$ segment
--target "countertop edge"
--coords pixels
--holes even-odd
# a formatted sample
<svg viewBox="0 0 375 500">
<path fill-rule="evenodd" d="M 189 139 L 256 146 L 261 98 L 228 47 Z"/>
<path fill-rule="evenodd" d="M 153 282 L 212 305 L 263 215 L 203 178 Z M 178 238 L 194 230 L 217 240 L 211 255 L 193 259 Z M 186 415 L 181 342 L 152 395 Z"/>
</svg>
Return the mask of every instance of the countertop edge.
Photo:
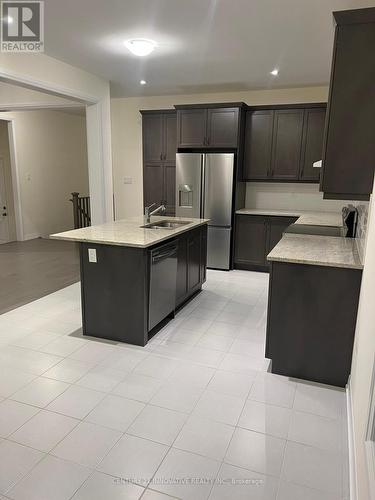
<svg viewBox="0 0 375 500">
<path fill-rule="evenodd" d="M 355 270 L 362 271 L 363 269 L 363 265 L 350 264 L 340 263 L 332 263 L 325 261 L 306 261 L 302 259 L 295 258 L 293 259 L 278 257 L 273 257 L 269 258 L 267 257 L 267 261 L 271 262 L 275 262 L 295 264 L 300 264 L 312 266 L 330 267 L 337 268 L 342 268 Z"/>
<path fill-rule="evenodd" d="M 177 230 L 172 234 L 167 234 L 156 241 L 145 245 L 124 242 L 116 241 L 101 240 L 92 238 L 88 238 L 69 236 L 63 236 L 63 233 L 56 233 L 48 236 L 49 239 L 57 240 L 70 241 L 80 243 L 90 243 L 102 245 L 115 246 L 119 246 L 133 248 L 138 248 L 143 249 L 151 247 L 169 239 L 172 239 L 184 233 L 194 229 L 203 225 L 208 225 L 209 220 L 205 221 L 201 221 L 192 223 L 188 227 L 184 226 Z M 166 229 L 159 229 L 156 231 L 169 231 Z"/>
</svg>

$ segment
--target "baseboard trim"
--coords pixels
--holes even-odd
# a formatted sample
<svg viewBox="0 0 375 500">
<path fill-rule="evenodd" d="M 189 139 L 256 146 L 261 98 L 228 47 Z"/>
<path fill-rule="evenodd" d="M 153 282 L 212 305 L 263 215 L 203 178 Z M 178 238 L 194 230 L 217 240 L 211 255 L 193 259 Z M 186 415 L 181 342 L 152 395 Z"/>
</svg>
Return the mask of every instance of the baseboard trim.
<svg viewBox="0 0 375 500">
<path fill-rule="evenodd" d="M 348 437 L 349 461 L 349 473 L 350 495 L 350 500 L 357 500 L 357 480 L 355 458 L 354 443 L 353 420 L 353 410 L 352 399 L 351 382 L 350 376 L 346 388 L 347 415 Z"/>
<path fill-rule="evenodd" d="M 25 241 L 39 238 L 42 236 L 38 233 L 30 233 L 32 234 L 28 234 L 24 235 L 24 237 L 22 241 Z"/>
</svg>

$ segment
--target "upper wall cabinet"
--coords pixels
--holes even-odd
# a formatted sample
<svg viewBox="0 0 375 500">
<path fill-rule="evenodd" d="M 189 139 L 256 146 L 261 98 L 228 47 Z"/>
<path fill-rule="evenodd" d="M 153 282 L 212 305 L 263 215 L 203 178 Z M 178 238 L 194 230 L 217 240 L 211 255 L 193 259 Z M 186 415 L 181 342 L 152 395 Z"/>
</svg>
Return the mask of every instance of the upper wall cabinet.
<svg viewBox="0 0 375 500">
<path fill-rule="evenodd" d="M 142 111 L 143 151 L 143 180 L 144 206 L 148 206 L 154 203 L 159 204 L 165 204 L 167 211 L 167 215 L 174 215 L 175 211 L 175 173 L 176 151 L 176 137 L 177 127 L 175 110 L 161 110 L 157 111 Z"/>
<path fill-rule="evenodd" d="M 208 148 L 212 149 L 219 148 L 237 148 L 239 141 L 240 119 L 242 103 L 237 104 L 211 105 L 187 106 L 176 106 L 177 112 L 177 147 L 182 149 L 187 148 Z"/>
<path fill-rule="evenodd" d="M 143 158 L 146 163 L 155 162 L 159 163 L 163 161 L 175 162 L 176 148 L 176 112 L 173 110 L 166 110 L 164 111 L 141 111 L 142 115 L 143 147 Z"/>
<path fill-rule="evenodd" d="M 264 109 L 252 108 L 246 112 L 246 119 L 244 153 L 243 174 L 243 180 L 250 181 L 319 182 L 319 169 L 313 167 L 313 163 L 321 159 L 325 113 L 325 104 L 318 104 L 308 108 L 303 105 L 291 108 L 280 106 L 274 108 L 268 107 Z"/>
<path fill-rule="evenodd" d="M 375 142 L 374 138 L 375 120 L 375 102 L 374 93 L 375 71 L 374 59 L 375 43 L 375 7 L 366 9 L 350 10 L 333 13 L 336 23 L 329 97 L 323 156 L 323 171 L 321 186 L 325 198 L 366 200 L 372 191 L 375 165 Z"/>
</svg>

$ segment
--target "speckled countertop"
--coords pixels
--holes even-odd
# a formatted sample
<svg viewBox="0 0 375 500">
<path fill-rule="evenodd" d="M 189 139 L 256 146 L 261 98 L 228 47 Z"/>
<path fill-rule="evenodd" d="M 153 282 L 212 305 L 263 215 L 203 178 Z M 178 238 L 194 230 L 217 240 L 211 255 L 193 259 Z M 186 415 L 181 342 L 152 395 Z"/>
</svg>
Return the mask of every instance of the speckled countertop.
<svg viewBox="0 0 375 500">
<path fill-rule="evenodd" d="M 312 235 L 290 234 L 284 234 L 281 240 L 268 255 L 267 260 L 272 261 L 296 263 L 323 266 L 348 268 L 357 269 L 364 269 L 359 255 L 355 239 L 342 237 L 320 236 Z"/>
<path fill-rule="evenodd" d="M 153 229 L 140 227 L 146 224 L 145 218 L 141 216 L 107 223 L 50 235 L 50 239 L 54 239 L 120 246 L 146 248 L 179 235 L 194 228 L 207 223 L 209 219 L 186 218 L 180 217 L 154 216 L 150 218 L 152 223 L 164 220 L 173 221 L 188 221 L 188 224 L 175 228 L 163 228 Z"/>
<path fill-rule="evenodd" d="M 286 233 L 280 241 L 267 256 L 267 260 L 272 261 L 324 266 L 358 269 L 363 269 L 363 265 L 357 247 L 356 239 L 341 237 Z M 283 210 L 270 210 L 245 208 L 236 212 L 237 214 L 256 215 L 298 217 L 296 224 L 323 226 L 343 227 L 341 212 L 322 212 Z"/>
<path fill-rule="evenodd" d="M 294 217 L 298 217 L 296 224 L 316 225 L 342 227 L 342 215 L 338 212 L 328 212 L 289 210 L 270 210 L 260 209 L 244 208 L 236 211 L 236 214 L 251 215 L 279 216 Z"/>
</svg>

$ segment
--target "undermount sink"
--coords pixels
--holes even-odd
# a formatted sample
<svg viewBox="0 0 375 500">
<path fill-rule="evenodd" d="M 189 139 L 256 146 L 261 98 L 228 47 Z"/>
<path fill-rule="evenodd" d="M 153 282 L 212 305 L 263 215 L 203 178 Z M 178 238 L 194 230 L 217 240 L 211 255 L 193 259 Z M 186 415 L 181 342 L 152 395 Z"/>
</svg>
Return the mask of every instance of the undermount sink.
<svg viewBox="0 0 375 500">
<path fill-rule="evenodd" d="M 172 229 L 189 224 L 191 222 L 185 221 L 171 221 L 165 220 L 167 221 L 160 221 L 152 223 L 147 224 L 143 226 L 141 226 L 142 228 L 151 229 Z"/>
</svg>

